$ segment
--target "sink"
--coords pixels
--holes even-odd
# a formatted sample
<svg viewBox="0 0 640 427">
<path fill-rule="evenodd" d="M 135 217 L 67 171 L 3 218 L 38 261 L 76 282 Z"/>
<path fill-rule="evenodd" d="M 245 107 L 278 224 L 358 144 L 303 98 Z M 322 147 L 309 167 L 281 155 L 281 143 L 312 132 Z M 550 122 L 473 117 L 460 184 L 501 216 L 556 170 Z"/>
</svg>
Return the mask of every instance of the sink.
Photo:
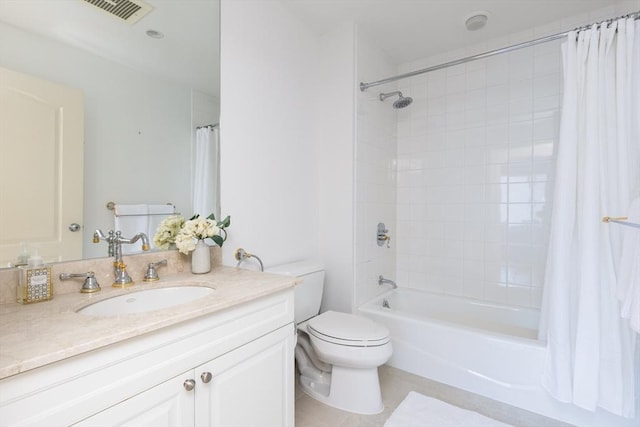
<svg viewBox="0 0 640 427">
<path fill-rule="evenodd" d="M 209 295 L 214 292 L 213 288 L 200 286 L 177 286 L 173 287 L 160 288 L 128 293 L 94 303 L 77 310 L 78 313 L 96 316 L 113 316 L 127 314 L 142 313 L 171 307 L 187 303 Z"/>
</svg>

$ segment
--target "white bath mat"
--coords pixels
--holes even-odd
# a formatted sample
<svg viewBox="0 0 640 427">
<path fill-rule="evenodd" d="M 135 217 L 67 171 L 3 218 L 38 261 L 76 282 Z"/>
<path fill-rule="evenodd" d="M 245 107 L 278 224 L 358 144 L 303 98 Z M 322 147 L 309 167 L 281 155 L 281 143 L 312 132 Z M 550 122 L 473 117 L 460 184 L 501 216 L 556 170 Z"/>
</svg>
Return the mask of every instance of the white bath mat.
<svg viewBox="0 0 640 427">
<path fill-rule="evenodd" d="M 433 398 L 428 397 L 416 392 L 411 391 L 396 409 L 385 423 L 383 427 L 504 427 L 511 426 L 495 420 L 475 412 L 463 409 Z"/>
</svg>

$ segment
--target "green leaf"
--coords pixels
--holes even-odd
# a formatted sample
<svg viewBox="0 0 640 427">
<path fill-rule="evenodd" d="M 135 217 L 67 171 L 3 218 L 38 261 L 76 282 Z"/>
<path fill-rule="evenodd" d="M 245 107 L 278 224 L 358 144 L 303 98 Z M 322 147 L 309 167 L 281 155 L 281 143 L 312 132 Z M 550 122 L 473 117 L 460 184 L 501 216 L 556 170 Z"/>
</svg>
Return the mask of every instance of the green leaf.
<svg viewBox="0 0 640 427">
<path fill-rule="evenodd" d="M 213 221 L 215 221 L 215 217 L 214 213 L 212 213 L 206 218 Z"/>
<path fill-rule="evenodd" d="M 224 242 L 223 238 L 221 236 L 215 235 L 217 236 L 212 236 L 211 238 L 218 246 L 222 247 L 222 246 Z"/>
<path fill-rule="evenodd" d="M 230 226 L 231 223 L 230 216 L 228 216 L 220 222 L 219 227 L 225 228 Z"/>
</svg>

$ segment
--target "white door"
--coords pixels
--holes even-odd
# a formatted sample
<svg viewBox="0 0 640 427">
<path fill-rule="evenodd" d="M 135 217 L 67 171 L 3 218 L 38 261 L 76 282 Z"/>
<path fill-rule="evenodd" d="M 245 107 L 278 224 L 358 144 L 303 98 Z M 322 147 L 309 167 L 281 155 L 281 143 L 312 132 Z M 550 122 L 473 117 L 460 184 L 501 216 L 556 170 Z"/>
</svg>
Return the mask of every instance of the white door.
<svg viewBox="0 0 640 427">
<path fill-rule="evenodd" d="M 249 426 L 264 427 L 285 427 L 294 425 L 294 376 L 293 353 L 294 342 L 293 326 L 289 325 L 260 338 L 195 369 L 197 385 L 195 411 L 196 427 L 245 427 Z M 207 374 L 211 374 L 210 381 Z"/>
<path fill-rule="evenodd" d="M 193 370 L 189 371 L 109 408 L 74 425 L 80 427 L 126 426 L 137 427 L 192 427 L 194 423 L 194 389 L 186 390 L 185 381 L 189 380 L 193 381 Z"/>
<path fill-rule="evenodd" d="M 84 116 L 83 95 L 81 91 L 0 67 L 0 212 L 0 266 L 6 266 L 8 262 L 14 262 L 21 249 L 21 242 L 26 242 L 28 247 L 42 255 L 46 261 L 82 259 L 82 231 L 70 231 L 70 224 L 82 225 L 83 201 L 83 142 Z"/>
</svg>

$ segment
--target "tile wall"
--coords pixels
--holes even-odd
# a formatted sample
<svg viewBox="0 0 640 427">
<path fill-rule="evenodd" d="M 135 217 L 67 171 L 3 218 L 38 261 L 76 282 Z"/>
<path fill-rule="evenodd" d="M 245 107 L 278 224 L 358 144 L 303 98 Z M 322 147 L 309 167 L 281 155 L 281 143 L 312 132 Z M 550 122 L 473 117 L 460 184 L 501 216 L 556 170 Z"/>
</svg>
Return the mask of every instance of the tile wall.
<svg viewBox="0 0 640 427">
<path fill-rule="evenodd" d="M 386 285 L 382 287 L 376 282 L 379 275 L 395 280 L 396 251 L 398 246 L 396 231 L 396 204 L 397 196 L 395 160 L 397 149 L 397 120 L 396 111 L 391 106 L 394 99 L 389 99 L 382 103 L 378 97 L 380 91 L 377 87 L 363 92 L 357 90 L 357 132 L 355 156 L 356 160 L 355 176 L 356 188 L 356 244 L 355 249 L 356 275 L 355 302 L 357 306 L 390 288 Z M 359 33 L 358 42 L 358 65 L 357 69 L 358 81 L 366 81 L 374 76 L 386 76 L 395 74 L 395 67 L 381 51 Z M 391 236 L 390 247 L 377 245 L 376 235 L 377 225 L 380 221 L 386 225 Z M 383 91 L 388 92 L 396 90 L 392 85 L 386 85 Z"/>
<path fill-rule="evenodd" d="M 425 74 L 400 83 L 400 90 L 414 98 L 414 104 L 398 113 L 397 208 L 397 278 L 405 286 L 521 306 L 539 306 L 542 293 L 553 183 L 555 150 L 559 126 L 561 95 L 561 54 L 559 42 L 552 42 Z M 405 67 L 413 69 L 492 49 L 489 44 L 455 52 Z M 522 34 L 508 40 L 495 41 L 495 45 L 504 46 L 517 42 L 517 37 L 532 38 L 530 34 Z"/>
</svg>

